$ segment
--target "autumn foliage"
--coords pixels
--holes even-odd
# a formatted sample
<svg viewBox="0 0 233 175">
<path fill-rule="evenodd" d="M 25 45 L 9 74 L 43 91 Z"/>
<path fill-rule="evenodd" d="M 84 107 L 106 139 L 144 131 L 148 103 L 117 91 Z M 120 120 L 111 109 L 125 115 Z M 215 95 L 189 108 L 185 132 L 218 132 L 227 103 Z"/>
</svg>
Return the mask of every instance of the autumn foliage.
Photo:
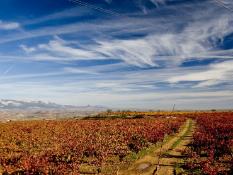
<svg viewBox="0 0 233 175">
<path fill-rule="evenodd" d="M 198 170 L 203 174 L 210 175 L 225 174 L 229 174 L 233 173 L 233 130 L 233 112 L 214 112 L 212 113 L 197 113 L 192 116 L 197 122 L 197 128 L 193 136 L 193 142 L 191 145 L 190 160 L 187 164 L 189 170 L 193 171 Z"/>
<path fill-rule="evenodd" d="M 166 134 L 170 134 L 177 131 L 185 119 L 116 119 L 114 120 L 72 120 L 50 121 L 32 121 L 10 122 L 0 124 L 0 169 L 1 173 L 10 174 L 67 174 L 71 173 L 75 174 L 79 174 L 79 168 L 81 164 L 93 165 L 97 167 L 101 167 L 109 157 L 118 157 L 119 161 L 123 161 L 124 157 L 130 153 L 139 151 L 143 148 L 162 140 Z"/>
</svg>

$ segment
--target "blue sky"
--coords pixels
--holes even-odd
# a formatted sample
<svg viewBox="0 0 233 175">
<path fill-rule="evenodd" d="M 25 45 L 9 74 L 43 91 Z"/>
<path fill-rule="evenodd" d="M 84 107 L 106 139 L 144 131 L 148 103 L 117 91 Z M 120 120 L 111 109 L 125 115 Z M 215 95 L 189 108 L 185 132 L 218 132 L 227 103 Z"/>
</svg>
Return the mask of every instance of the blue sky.
<svg viewBox="0 0 233 175">
<path fill-rule="evenodd" d="M 32 100 L 52 101 L 62 104 L 85 105 L 102 105 L 110 107 L 129 108 L 165 109 L 171 109 L 174 102 L 178 109 L 196 109 L 233 108 L 233 2 L 229 0 L 100 0 L 33 0 L 0 0 L 0 7 L 0 98 L 5 99 Z"/>
</svg>

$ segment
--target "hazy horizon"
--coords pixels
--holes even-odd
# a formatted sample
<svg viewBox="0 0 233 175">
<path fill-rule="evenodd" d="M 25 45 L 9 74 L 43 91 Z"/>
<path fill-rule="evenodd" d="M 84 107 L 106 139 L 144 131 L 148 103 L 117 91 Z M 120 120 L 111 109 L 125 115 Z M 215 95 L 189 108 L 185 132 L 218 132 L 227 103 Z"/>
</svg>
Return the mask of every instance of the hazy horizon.
<svg viewBox="0 0 233 175">
<path fill-rule="evenodd" d="M 175 103 L 177 110 L 194 109 L 233 109 L 233 101 L 233 1 L 229 0 L 188 0 L 126 0 L 122 1 L 112 0 L 59 0 L 55 1 L 43 0 L 34 2 L 27 0 L 1 0 L 0 5 L 0 70 L 1 92 L 0 99 L 12 99 L 17 100 L 53 102 L 60 104 L 81 106 L 92 105 L 98 105 L 116 108 L 128 109 L 133 108 L 170 110 Z"/>
</svg>

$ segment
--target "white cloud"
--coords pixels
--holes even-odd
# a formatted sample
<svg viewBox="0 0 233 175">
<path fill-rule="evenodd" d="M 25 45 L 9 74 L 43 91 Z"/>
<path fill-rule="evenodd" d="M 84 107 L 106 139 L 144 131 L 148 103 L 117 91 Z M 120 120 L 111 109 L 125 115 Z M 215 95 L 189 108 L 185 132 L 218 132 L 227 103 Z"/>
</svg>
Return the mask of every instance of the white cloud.
<svg viewBox="0 0 233 175">
<path fill-rule="evenodd" d="M 57 12 L 40 17 L 23 21 L 22 25 L 32 25 L 46 22 L 55 20 L 59 20 L 69 18 L 81 16 L 85 15 L 90 14 L 90 10 L 78 6 L 76 7 Z"/>
<path fill-rule="evenodd" d="M 65 67 L 64 70 L 64 72 L 68 73 L 77 74 L 92 74 L 97 75 L 100 73 L 95 72 L 95 71 L 83 69 L 70 67 Z"/>
<path fill-rule="evenodd" d="M 143 38 L 145 39 L 129 40 L 115 40 L 110 42 L 108 41 L 100 41 L 96 42 L 98 43 L 97 47 L 93 47 L 95 51 L 107 56 L 110 58 L 120 59 L 126 62 L 127 63 L 141 67 L 145 66 L 146 65 L 153 66 L 157 66 L 155 62 L 154 64 L 155 49 L 150 44 L 149 38 Z"/>
<path fill-rule="evenodd" d="M 20 28 L 20 24 L 16 22 L 4 22 L 0 20 L 0 30 L 12 30 Z"/>
<path fill-rule="evenodd" d="M 222 90 L 218 91 L 200 91 L 202 92 L 194 91 L 183 90 L 176 92 L 170 92 L 164 91 L 137 93 L 117 93 L 104 91 L 88 90 L 86 89 L 93 87 L 95 84 L 89 82 L 83 83 L 62 83 L 58 85 L 53 82 L 47 84 L 43 84 L 34 82 L 16 82 L 12 83 L 5 83 L 1 85 L 0 90 L 4 92 L 3 98 L 8 96 L 9 94 L 13 94 L 16 99 L 24 99 L 48 101 L 52 101 L 63 104 L 84 105 L 90 104 L 93 105 L 104 105 L 112 107 L 118 107 L 127 108 L 132 107 L 137 108 L 167 109 L 171 109 L 174 102 L 179 109 L 194 109 L 219 108 L 231 108 L 232 106 L 233 95 L 231 91 L 226 91 Z M 99 84 L 101 90 L 107 86 L 116 86 L 113 84 L 110 83 L 106 84 Z M 210 106 L 209 102 L 210 98 L 212 102 Z"/>
<path fill-rule="evenodd" d="M 130 39 L 114 39 L 108 40 L 103 38 L 89 44 L 81 45 L 76 42 L 76 47 L 72 46 L 75 42 L 70 43 L 70 42 L 57 37 L 46 44 L 40 44 L 37 48 L 48 52 L 52 55 L 58 57 L 58 59 L 72 60 L 101 59 L 119 59 L 129 64 L 141 67 L 148 66 L 159 66 L 158 62 L 164 61 L 168 64 L 179 64 L 186 59 L 195 58 L 203 59 L 211 57 L 221 58 L 226 57 L 232 58 L 232 54 L 228 51 L 221 53 L 215 47 L 215 41 L 221 39 L 233 30 L 233 29 L 229 28 L 230 24 L 228 18 L 223 17 L 220 19 L 215 21 L 215 23 L 211 21 L 203 27 L 198 27 L 200 22 L 194 23 L 188 27 L 181 33 L 151 34 L 145 37 Z M 189 31 L 192 27 L 193 31 Z"/>
<path fill-rule="evenodd" d="M 233 96 L 232 91 L 232 66 L 233 50 L 222 50 L 219 46 L 225 37 L 233 32 L 232 26 L 233 22 L 232 15 L 225 9 L 219 7 L 211 1 L 199 1 L 195 4 L 182 1 L 178 6 L 164 5 L 160 8 L 152 9 L 145 15 L 138 13 L 127 14 L 129 17 L 123 15 L 119 18 L 111 17 L 70 24 L 43 27 L 35 30 L 20 31 L 14 34 L 1 37 L 0 43 L 36 38 L 38 42 L 40 37 L 48 36 L 61 35 L 60 39 L 56 36 L 48 41 L 31 46 L 21 45 L 21 48 L 28 54 L 17 56 L 1 56 L 1 61 L 9 59 L 14 60 L 41 61 L 48 60 L 50 64 L 55 64 L 60 66 L 51 66 L 51 72 L 45 73 L 38 73 L 28 72 L 28 74 L 8 75 L 0 78 L 2 82 L 0 90 L 8 95 L 12 93 L 19 98 L 47 99 L 61 103 L 84 105 L 89 104 L 99 104 L 117 106 L 134 106 L 164 108 L 168 108 L 169 104 L 176 103 L 183 107 L 187 106 L 191 108 L 206 107 L 205 105 L 226 107 L 232 105 Z M 65 61 L 84 60 L 92 60 L 96 59 L 116 59 L 124 61 L 120 63 L 97 66 L 82 66 Z M 218 63 L 207 66 L 178 67 L 179 65 L 190 58 L 202 60 L 209 58 L 216 58 Z M 31 24 L 66 17 L 73 17 L 66 12 L 42 18 L 32 21 Z M 158 66 L 163 65 L 160 69 L 153 68 L 149 69 L 132 68 L 132 65 L 142 67 Z M 77 38 L 86 38 L 80 43 Z M 163 10 L 171 12 L 164 15 Z M 156 3 L 165 1 L 154 1 Z M 125 37 L 131 35 L 134 37 Z"/>
<path fill-rule="evenodd" d="M 20 45 L 20 48 L 26 52 L 26 53 L 30 53 L 36 51 L 36 48 L 32 47 L 29 47 L 25 45 Z"/>
<path fill-rule="evenodd" d="M 83 48 L 84 46 L 77 48 L 70 46 L 68 41 L 65 41 L 60 38 L 56 37 L 55 39 L 50 41 L 46 44 L 39 44 L 36 48 L 40 54 L 35 55 L 31 58 L 39 57 L 43 60 L 54 58 L 54 60 L 73 60 L 106 59 L 119 59 L 124 61 L 129 64 L 139 66 L 148 65 L 153 66 L 157 66 L 153 61 L 153 56 L 154 52 L 152 47 L 149 47 L 149 43 L 145 40 L 118 40 L 111 42 L 101 41 L 97 41 L 97 43 L 86 46 L 87 50 Z M 28 54 L 28 51 L 35 51 L 35 49 L 29 48 L 26 46 L 21 46 L 23 50 L 25 50 Z M 47 56 L 41 53 L 48 52 Z"/>
<path fill-rule="evenodd" d="M 22 99 L 28 98 L 52 101 L 60 103 L 80 105 L 92 104 L 94 105 L 98 104 L 117 107 L 135 107 L 159 109 L 168 109 L 172 107 L 172 103 L 176 103 L 179 109 L 190 108 L 209 108 L 222 107 L 226 108 L 230 107 L 232 103 L 228 103 L 233 100 L 232 87 L 226 88 L 219 90 L 215 90 L 208 87 L 192 88 L 192 87 L 180 88 L 179 85 L 168 89 L 167 85 L 164 89 L 160 87 L 159 83 L 165 83 L 169 78 L 174 76 L 189 75 L 190 73 L 205 72 L 206 66 L 199 67 L 160 69 L 156 69 L 128 71 L 115 71 L 124 68 L 125 64 L 121 63 L 116 64 L 84 67 L 80 66 L 61 68 L 58 72 L 54 72 L 31 74 L 7 75 L 0 78 L 2 83 L 0 90 L 5 92 L 6 95 L 10 95 Z M 212 69 L 230 70 L 230 66 L 233 62 L 224 62 L 211 66 L 207 71 Z M 229 71 L 228 82 L 231 81 L 230 72 Z M 208 80 L 215 76 L 209 75 Z M 211 99 L 211 104 L 207 101 Z M 81 77 L 77 75 L 82 74 Z"/>
<path fill-rule="evenodd" d="M 218 84 L 222 82 L 224 82 L 224 80 L 231 81 L 231 80 L 233 76 L 233 62 L 231 59 L 230 61 L 226 61 L 221 63 L 213 64 L 206 70 L 198 72 L 185 74 L 186 75 L 177 76 L 169 78 L 168 81 L 171 83 L 177 83 L 183 81 L 195 81 L 200 82 L 198 81 L 202 82 L 195 86 L 198 87 L 204 87 L 213 85 Z"/>
<path fill-rule="evenodd" d="M 56 38 L 44 44 L 40 44 L 36 49 L 41 49 L 39 55 L 47 55 L 44 59 L 49 58 L 50 61 L 53 56 L 55 61 L 60 60 L 81 60 L 104 59 L 119 59 L 130 65 L 134 65 L 139 67 L 154 66 L 160 66 L 161 63 L 167 66 L 171 65 L 176 66 L 191 58 L 199 59 L 214 58 L 232 58 L 232 54 L 228 51 L 224 51 L 218 48 L 219 41 L 223 41 L 224 37 L 233 32 L 232 26 L 233 22 L 232 16 L 225 9 L 221 9 L 212 2 L 205 2 L 194 4 L 190 4 L 180 5 L 179 12 L 175 9 L 169 6 L 165 6 L 163 10 L 167 9 L 173 11 L 175 15 L 168 15 L 166 19 L 161 16 L 146 19 L 138 14 L 130 18 L 125 18 L 114 20 L 98 20 L 91 23 L 80 23 L 53 28 L 53 27 L 42 29 L 44 30 L 32 31 L 24 37 L 37 37 L 54 34 L 83 33 L 85 32 L 91 40 L 88 44 L 72 43 L 68 40 Z M 125 35 L 135 33 L 146 33 L 146 35 L 138 38 L 129 38 L 123 39 L 115 38 L 114 35 Z M 165 1 L 159 0 L 155 0 L 152 2 L 161 3 L 165 3 Z M 200 10 L 205 7 L 205 12 Z M 31 55 L 32 58 L 39 56 Z M 102 34 L 97 36 L 96 33 Z M 219 13 L 215 12 L 219 9 Z"/>
<path fill-rule="evenodd" d="M 40 44 L 38 47 L 39 49 L 46 50 L 56 55 L 60 55 L 64 57 L 77 57 L 79 59 L 83 59 L 83 60 L 91 58 L 94 59 L 95 55 L 96 57 L 95 53 L 91 52 L 92 51 L 87 51 L 84 49 L 74 48 L 70 46 L 66 45 L 67 44 L 62 41 L 57 39 L 53 40 L 52 40 L 47 44 Z"/>
</svg>

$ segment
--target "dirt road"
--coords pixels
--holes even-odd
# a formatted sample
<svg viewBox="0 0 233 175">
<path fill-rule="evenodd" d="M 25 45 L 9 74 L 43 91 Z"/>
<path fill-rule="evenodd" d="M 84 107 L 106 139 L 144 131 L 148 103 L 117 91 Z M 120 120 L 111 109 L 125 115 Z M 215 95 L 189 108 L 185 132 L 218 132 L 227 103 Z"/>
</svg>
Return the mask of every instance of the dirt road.
<svg viewBox="0 0 233 175">
<path fill-rule="evenodd" d="M 160 148 L 156 149 L 153 153 L 149 154 L 138 160 L 129 167 L 128 169 L 119 171 L 117 175 L 172 175 L 177 174 L 176 169 L 175 170 L 176 165 L 182 163 L 183 159 L 181 151 L 182 152 L 192 140 L 192 134 L 194 130 L 195 126 L 195 124 L 192 120 L 188 119 L 185 124 L 181 127 L 180 132 L 173 136 L 169 141 L 162 144 Z"/>
</svg>

